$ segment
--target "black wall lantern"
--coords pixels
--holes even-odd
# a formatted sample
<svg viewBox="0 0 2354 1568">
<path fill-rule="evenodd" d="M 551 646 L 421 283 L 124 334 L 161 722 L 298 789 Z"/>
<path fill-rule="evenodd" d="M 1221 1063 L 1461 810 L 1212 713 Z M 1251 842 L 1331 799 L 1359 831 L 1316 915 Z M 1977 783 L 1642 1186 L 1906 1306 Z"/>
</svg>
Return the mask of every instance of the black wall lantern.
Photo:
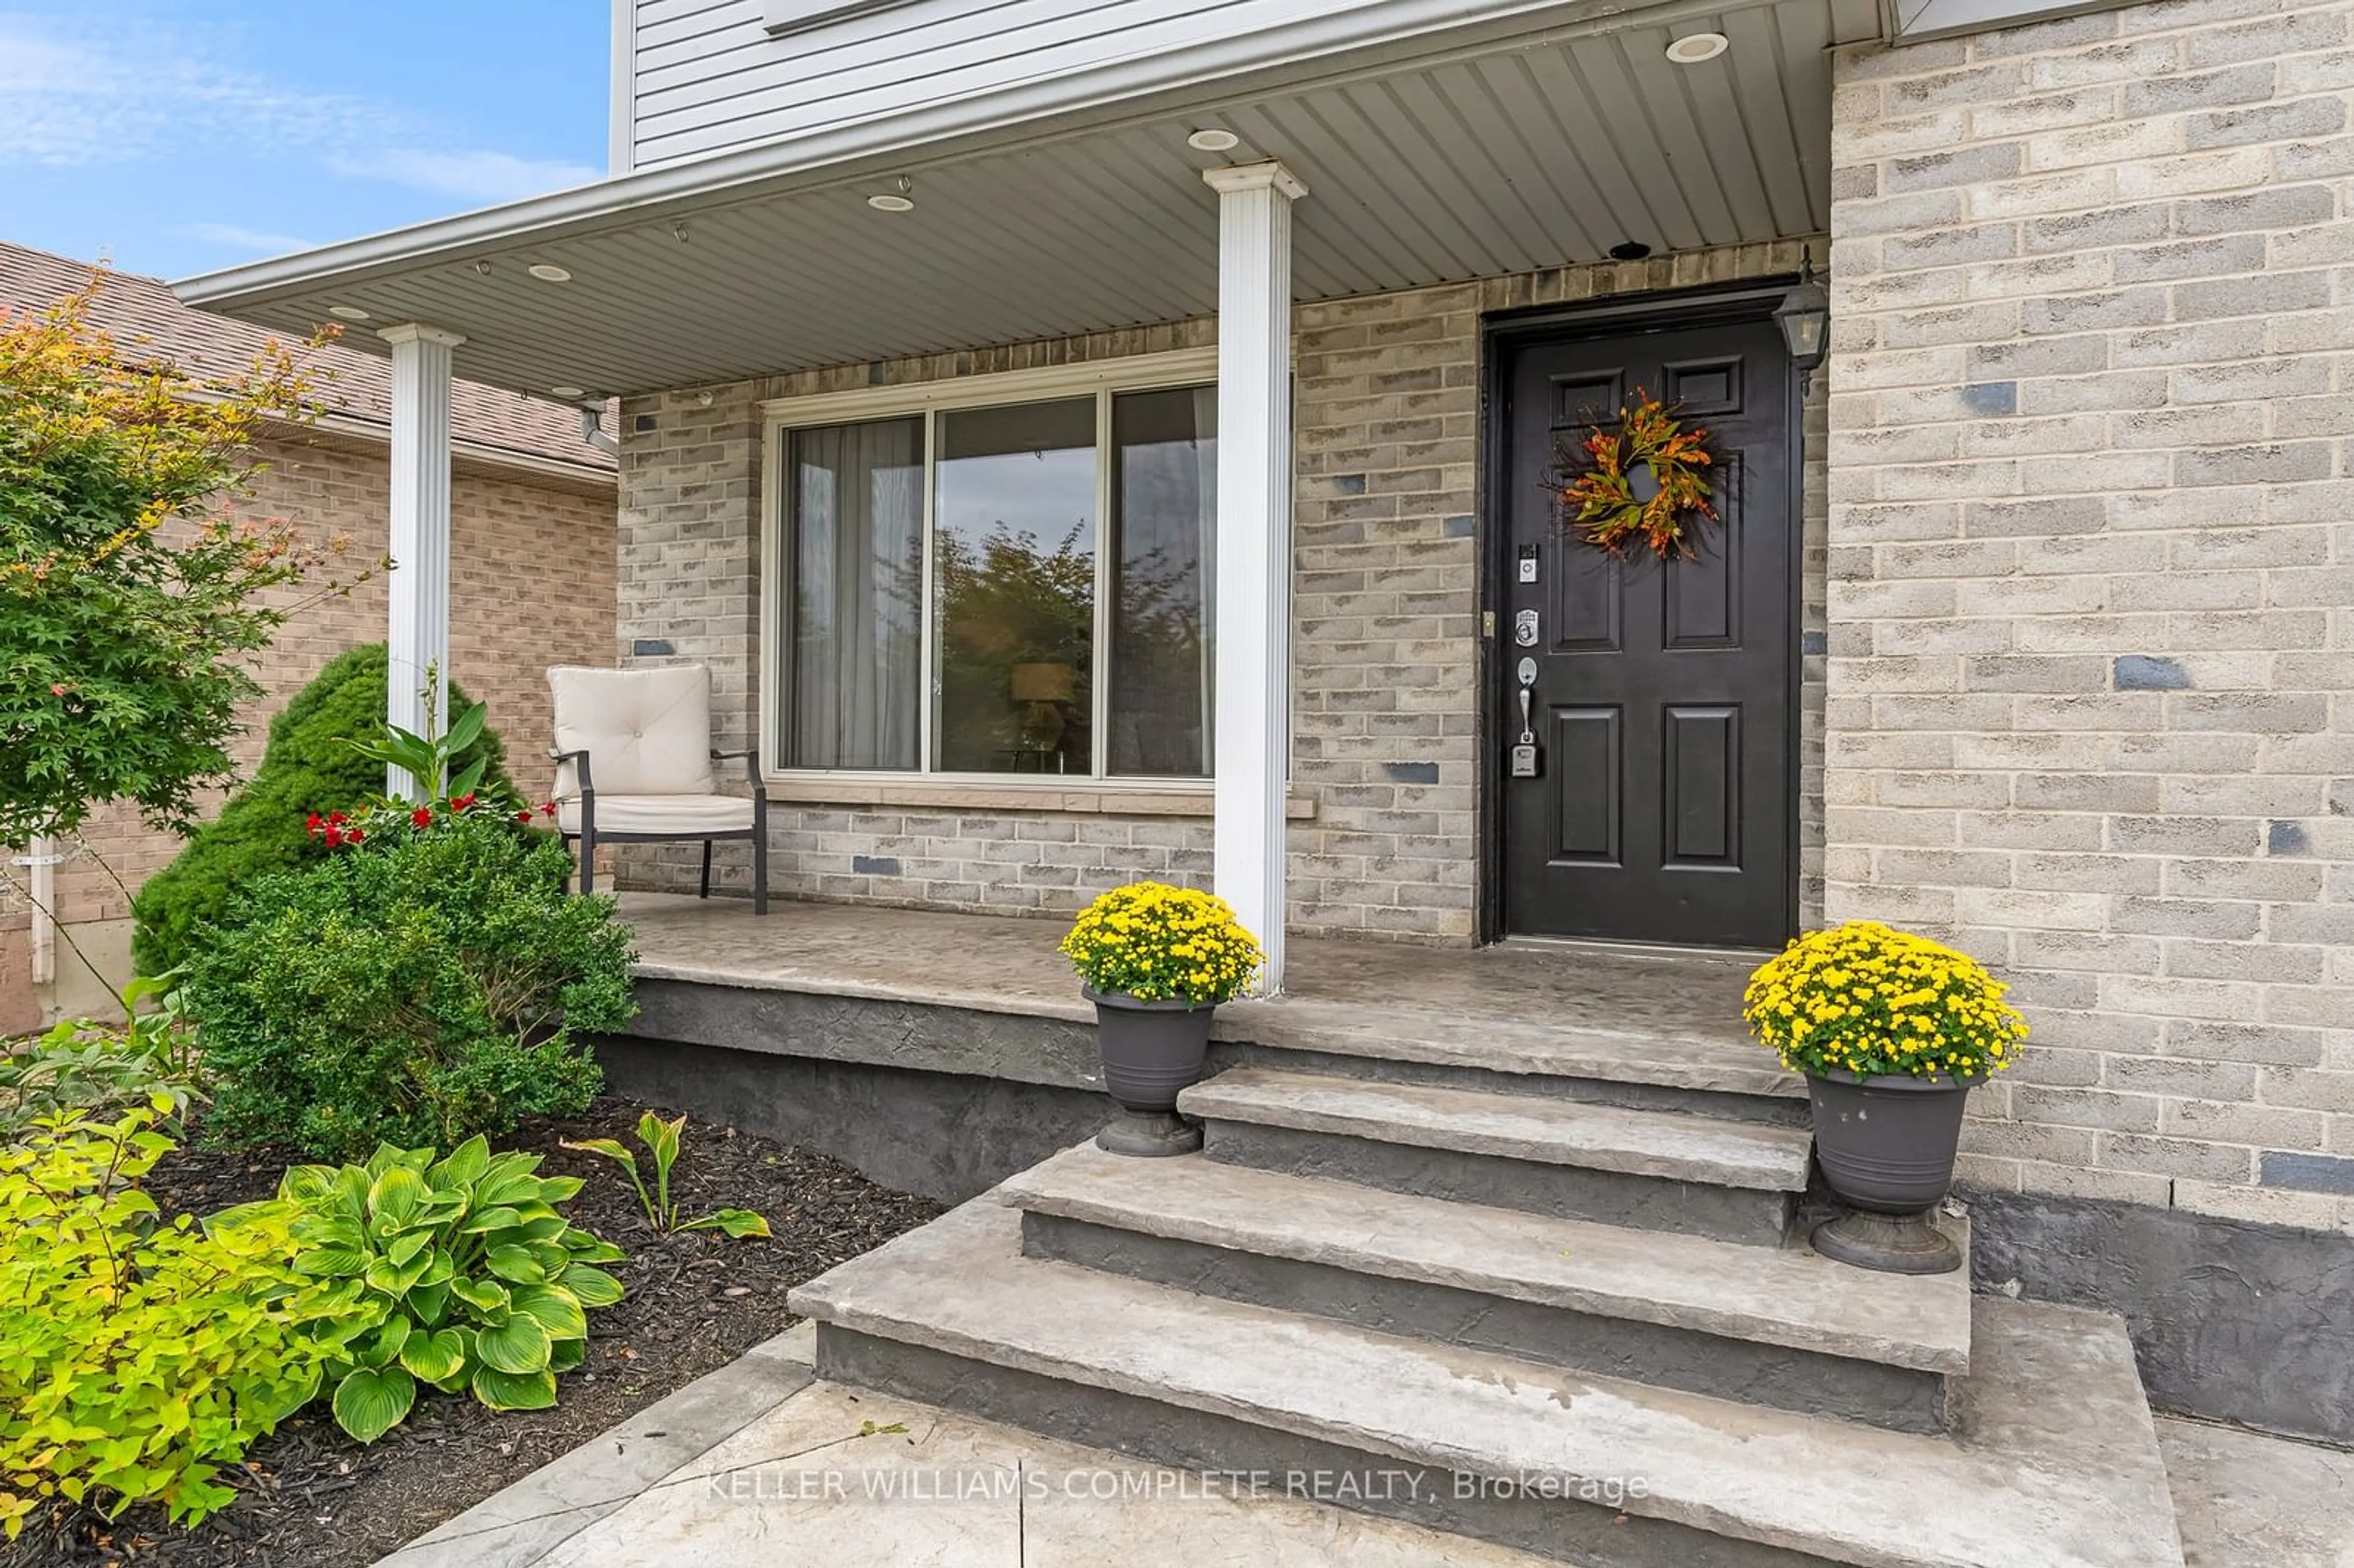
<svg viewBox="0 0 2354 1568">
<path fill-rule="evenodd" d="M 1810 249 L 1802 250 L 1801 281 L 1786 294 L 1773 316 L 1784 337 L 1792 363 L 1800 373 L 1802 393 L 1807 389 L 1812 372 L 1826 357 L 1829 303 L 1827 290 L 1812 272 Z"/>
</svg>

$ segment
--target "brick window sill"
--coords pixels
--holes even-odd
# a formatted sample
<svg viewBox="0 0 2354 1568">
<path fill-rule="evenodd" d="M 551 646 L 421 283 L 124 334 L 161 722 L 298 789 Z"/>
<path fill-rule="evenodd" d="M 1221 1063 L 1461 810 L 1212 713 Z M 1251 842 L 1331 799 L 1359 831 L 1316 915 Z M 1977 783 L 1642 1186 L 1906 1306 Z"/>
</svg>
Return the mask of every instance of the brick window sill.
<svg viewBox="0 0 2354 1568">
<path fill-rule="evenodd" d="M 1214 797 L 1209 789 L 1058 779 L 989 782 L 959 779 L 890 781 L 770 776 L 765 785 L 771 803 L 906 808 L 948 810 L 1029 811 L 1094 815 L 1137 815 L 1207 818 L 1214 814 Z M 1287 800 L 1287 818 L 1297 821 L 1312 820 L 1317 814 L 1313 799 L 1295 794 Z"/>
</svg>

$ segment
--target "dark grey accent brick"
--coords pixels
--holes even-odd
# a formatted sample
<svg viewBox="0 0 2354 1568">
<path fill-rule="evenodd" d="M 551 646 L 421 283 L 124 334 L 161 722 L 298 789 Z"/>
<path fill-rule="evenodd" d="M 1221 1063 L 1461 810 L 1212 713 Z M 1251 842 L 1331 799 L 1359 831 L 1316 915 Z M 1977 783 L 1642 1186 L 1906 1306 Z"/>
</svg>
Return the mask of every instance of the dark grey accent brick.
<svg viewBox="0 0 2354 1568">
<path fill-rule="evenodd" d="M 1442 527 L 1444 536 L 1449 538 L 1469 538 L 1474 536 L 1476 529 L 1476 519 L 1469 514 L 1445 518 Z"/>
<path fill-rule="evenodd" d="M 657 429 L 657 418 L 653 414 L 642 413 L 636 416 L 631 428 L 635 433 L 647 433 Z"/>
<path fill-rule="evenodd" d="M 2022 151 L 2017 143 L 1996 143 L 1978 147 L 1892 160 L 1886 166 L 1884 185 L 1890 192 L 1966 185 L 2016 176 L 2020 173 Z"/>
<path fill-rule="evenodd" d="M 1821 631 L 1808 631 L 1802 633 L 1800 641 L 1802 655 L 1813 656 L 1828 654 L 1828 635 Z"/>
<path fill-rule="evenodd" d="M 2276 821 L 2267 824 L 2266 849 L 2269 854 L 2279 856 L 2298 856 L 2309 853 L 2308 840 L 2305 828 L 2297 822 Z"/>
<path fill-rule="evenodd" d="M 2017 386 L 2012 380 L 1968 384 L 1962 390 L 1963 402 L 1973 411 L 1984 417 L 2016 415 L 2018 403 Z"/>
<path fill-rule="evenodd" d="M 902 874 L 901 861 L 897 858 L 864 855 L 854 855 L 852 863 L 853 871 L 859 874 L 896 876 Z"/>
<path fill-rule="evenodd" d="M 1361 495 L 1366 493 L 1367 480 L 1363 473 L 1332 475 L 1329 482 L 1338 493 L 1349 495 Z"/>
<path fill-rule="evenodd" d="M 2179 661 L 2171 658 L 2146 655 L 2122 655 L 2114 662 L 2114 680 L 2116 690 L 2188 690 L 2192 684 L 2188 673 Z"/>
<path fill-rule="evenodd" d="M 1392 780 L 1402 783 L 1434 784 L 1439 782 L 1439 768 L 1436 762 L 1393 762 L 1385 765 L 1385 772 Z"/>
<path fill-rule="evenodd" d="M 631 652 L 634 657 L 656 657 L 672 656 L 676 652 L 673 643 L 668 639 L 638 639 L 633 641 Z"/>
<path fill-rule="evenodd" d="M 2260 1157 L 2259 1180 L 2261 1185 L 2344 1195 L 2354 1195 L 2354 1159 L 2315 1154 L 2266 1151 Z"/>
</svg>

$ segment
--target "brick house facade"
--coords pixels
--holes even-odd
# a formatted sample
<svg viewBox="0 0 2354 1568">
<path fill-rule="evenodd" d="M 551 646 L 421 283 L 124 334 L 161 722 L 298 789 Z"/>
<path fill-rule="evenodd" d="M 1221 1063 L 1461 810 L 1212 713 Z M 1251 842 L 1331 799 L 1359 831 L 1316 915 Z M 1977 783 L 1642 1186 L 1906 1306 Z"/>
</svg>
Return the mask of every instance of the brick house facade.
<svg viewBox="0 0 2354 1568">
<path fill-rule="evenodd" d="M 489 707 L 521 785 L 535 789 L 551 722 L 545 669 L 551 664 L 611 662 L 615 566 L 611 461 L 579 440 L 577 418 L 486 388 L 472 388 L 460 402 L 459 433 L 472 439 L 453 478 L 453 675 Z M 349 538 L 338 572 L 353 576 L 387 557 L 387 473 L 378 406 L 384 394 L 382 363 L 344 348 L 315 350 L 315 373 L 336 414 L 313 429 L 288 429 L 258 443 L 252 456 L 261 466 L 239 512 L 294 519 L 313 539 Z M 57 871 L 56 906 L 65 931 L 58 950 L 53 1008 L 80 1012 L 103 1009 L 108 992 L 73 957 L 78 948 L 115 984 L 127 976 L 128 894 L 177 853 L 181 840 L 144 826 L 131 810 L 109 806 L 94 816 Z M 386 574 L 374 569 L 345 596 L 307 604 L 260 656 L 256 673 L 266 693 L 235 750 L 241 767 L 256 762 L 269 719 L 338 652 L 384 636 Z M 178 306 L 156 281 L 110 273 L 93 303 L 93 322 L 138 351 L 196 366 L 242 363 L 262 339 L 253 329 Z M 0 309 L 39 310 L 88 283 L 90 269 L 64 259 L 0 244 Z M 0 928 L 0 960 L 21 977 L 29 958 L 25 932 Z M 284 590 L 295 603 L 311 598 L 300 587 Z"/>
<path fill-rule="evenodd" d="M 2354 0 L 2146 0 L 2040 21 L 2062 6 L 1760 0 L 1717 16 L 1493 2 L 1439 7 L 1269 0 L 1155 51 L 1027 32 L 990 6 L 851 7 L 806 27 L 733 0 L 620 79 L 615 175 L 599 185 L 183 284 L 189 296 L 286 328 L 356 302 L 462 341 L 456 363 L 500 387 L 591 388 L 620 398 L 617 638 L 624 662 L 709 665 L 718 746 L 761 750 L 773 890 L 797 898 L 1055 916 L 1139 875 L 1215 886 L 1267 932 L 1465 948 L 1511 938 L 1763 948 L 1819 922 L 1875 917 L 1953 942 L 2000 969 L 2037 1031 L 2020 1071 L 1975 1093 L 1962 1152 L 1981 1282 L 2136 1314 L 2188 1340 L 2160 1354 L 2181 1407 L 2347 1434 L 2344 1286 L 2354 1188 Z M 941 465 L 965 458 L 960 412 L 1034 492 L 1053 454 L 1090 451 L 1095 500 L 1023 512 L 1034 535 L 1110 538 L 1120 490 L 1119 398 L 1214 389 L 1217 419 L 1184 441 L 1206 612 L 1163 667 L 1199 679 L 1195 763 L 1153 775 L 1112 762 L 1113 550 L 1097 554 L 1086 651 L 1005 636 L 981 699 L 1000 736 L 983 765 L 940 766 L 955 714 L 945 671 Z M 1546 456 L 1648 381 L 1718 431 L 1729 520 L 1692 564 L 1607 563 L 1564 542 Z M 806 71 L 807 50 L 869 46 L 905 21 L 907 74 Z M 806 654 L 799 632 L 839 612 L 896 686 Z M 622 845 L 625 886 L 689 888 L 695 849 Z M 795 750 L 805 709 L 864 725 L 853 759 Z M 1093 400 L 1093 441 L 1007 417 Z M 1804 346 L 1811 266 L 1828 267 L 1828 354 Z"/>
<path fill-rule="evenodd" d="M 1986 1188 L 2115 1199 L 2237 1218 L 2354 1229 L 2354 851 L 2346 774 L 2354 766 L 2349 438 L 2354 435 L 2354 149 L 2349 6 L 2170 0 L 1957 39 L 1841 52 L 1831 109 L 1831 355 L 1805 409 L 1800 810 L 1800 918 L 1881 917 L 1951 939 L 2014 977 L 2040 1044 L 2020 1074 L 1978 1095 L 1965 1174 Z M 1480 931 L 1480 320 L 1498 311 L 1795 272 L 1800 244 L 1786 240 L 1304 305 L 1296 312 L 1294 716 L 1289 868 L 1293 929 L 1373 938 L 1472 942 Z M 724 726 L 748 743 L 758 699 L 762 400 L 1178 349 L 1215 341 L 1211 322 L 863 365 L 631 398 L 621 467 L 622 645 L 715 665 Z M 1207 880 L 1208 797 L 1150 800 L 1076 788 L 1043 810 L 989 789 L 785 787 L 771 812 L 774 885 L 796 896 L 1060 914 L 1135 875 Z M 684 886 L 691 856 L 642 854 L 646 885 Z"/>
<path fill-rule="evenodd" d="M 2354 37 L 2349 6 L 2178 0 L 1840 59 L 1834 104 L 1827 912 L 1934 928 L 2012 975 L 2039 1030 L 2020 1073 L 1981 1100 L 1968 1170 L 1975 1181 L 2332 1228 L 2354 1227 Z"/>
</svg>

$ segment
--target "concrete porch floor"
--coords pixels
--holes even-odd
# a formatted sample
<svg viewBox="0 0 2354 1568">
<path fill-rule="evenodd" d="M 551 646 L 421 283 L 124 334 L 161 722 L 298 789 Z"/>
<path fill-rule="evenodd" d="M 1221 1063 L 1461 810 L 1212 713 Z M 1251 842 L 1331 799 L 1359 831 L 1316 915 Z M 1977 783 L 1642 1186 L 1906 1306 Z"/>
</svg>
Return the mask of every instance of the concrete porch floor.
<svg viewBox="0 0 2354 1568">
<path fill-rule="evenodd" d="M 1517 1552 L 1294 1497 L 1236 1495 L 1247 1487 L 1204 1481 L 906 1401 L 814 1380 L 804 1324 L 673 1395 L 385 1559 L 378 1568 L 1097 1568 L 1107 1563 L 1156 1568 L 1559 1568 Z M 2354 1568 L 2354 1455 L 2225 1428 L 2160 1418 L 2158 1425 L 2189 1568 Z"/>
<path fill-rule="evenodd" d="M 1284 996 L 1221 1007 L 1218 1037 L 1301 1048 L 1377 1055 L 1413 1041 L 1416 1058 L 1803 1098 L 1804 1086 L 1751 1042 L 1740 1019 L 1740 993 L 1756 955 L 1530 942 L 1470 948 L 1295 938 Z M 793 991 L 1093 1022 L 1068 964 L 1055 950 L 1066 926 L 1059 920 L 779 900 L 760 917 L 741 900 L 625 893 L 621 911 L 636 930 L 642 978 Z"/>
</svg>

